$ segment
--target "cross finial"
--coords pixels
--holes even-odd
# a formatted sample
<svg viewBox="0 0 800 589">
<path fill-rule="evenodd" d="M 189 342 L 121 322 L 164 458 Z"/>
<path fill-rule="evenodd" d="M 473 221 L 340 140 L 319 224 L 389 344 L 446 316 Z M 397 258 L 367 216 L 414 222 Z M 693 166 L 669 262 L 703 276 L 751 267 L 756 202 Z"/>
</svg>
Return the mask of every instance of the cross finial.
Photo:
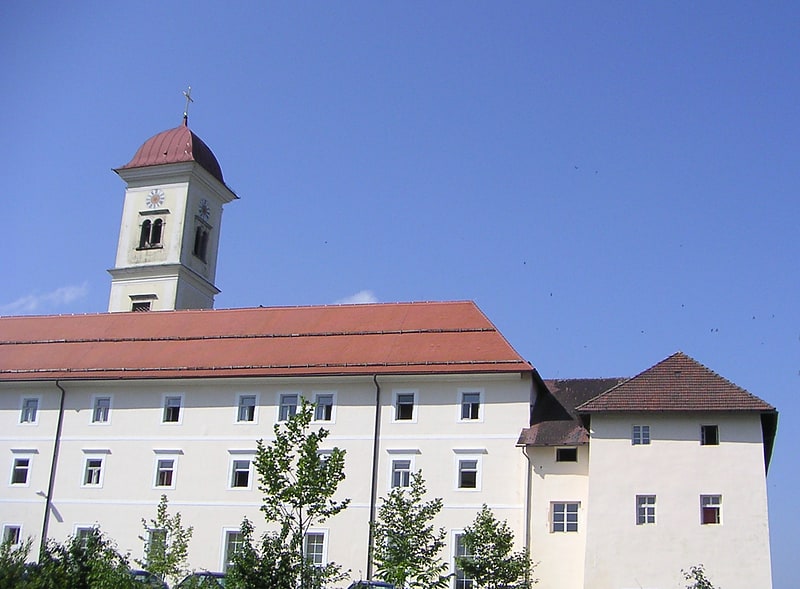
<svg viewBox="0 0 800 589">
<path fill-rule="evenodd" d="M 194 101 L 191 97 L 191 86 L 188 86 L 188 89 L 185 91 L 183 91 L 183 96 L 184 95 L 186 99 L 186 103 L 185 110 L 183 114 L 183 118 L 184 126 L 188 126 L 188 116 L 189 104 Z"/>
</svg>

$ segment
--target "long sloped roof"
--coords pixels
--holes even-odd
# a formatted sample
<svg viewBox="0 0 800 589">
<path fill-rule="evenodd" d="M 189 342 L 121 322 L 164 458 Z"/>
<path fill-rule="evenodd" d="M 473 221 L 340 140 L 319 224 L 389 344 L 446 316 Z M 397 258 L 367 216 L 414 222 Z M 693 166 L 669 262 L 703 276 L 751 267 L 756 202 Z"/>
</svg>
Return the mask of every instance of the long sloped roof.
<svg viewBox="0 0 800 589">
<path fill-rule="evenodd" d="M 533 367 L 519 355 L 473 302 L 438 302 L 327 306 L 291 307 L 137 313 L 111 313 L 65 316 L 0 317 L 0 381 L 69 379 L 172 378 L 220 376 L 273 376 L 390 374 L 504 373 L 533 371 Z"/>
<path fill-rule="evenodd" d="M 578 413 L 660 411 L 734 411 L 767 412 L 775 411 L 774 407 L 724 378 L 682 352 L 677 352 L 643 372 L 577 407 Z"/>
</svg>

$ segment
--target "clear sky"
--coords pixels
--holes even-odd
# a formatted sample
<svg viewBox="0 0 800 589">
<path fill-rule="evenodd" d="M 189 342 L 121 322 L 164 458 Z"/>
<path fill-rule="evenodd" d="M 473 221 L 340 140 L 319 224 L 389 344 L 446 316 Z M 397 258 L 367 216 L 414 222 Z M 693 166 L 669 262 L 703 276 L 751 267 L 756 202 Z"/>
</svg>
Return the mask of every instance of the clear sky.
<svg viewBox="0 0 800 589">
<path fill-rule="evenodd" d="M 3 2 L 0 7 L 0 172 L 4 191 L 1 314 L 105 312 L 125 186 L 111 169 L 126 164 L 146 138 L 181 123 L 184 88 L 193 86 L 189 125 L 216 153 L 228 184 L 241 197 L 224 211 L 216 307 L 328 304 L 349 301 L 473 300 L 544 377 L 633 376 L 679 349 L 780 409 L 778 440 L 768 479 L 775 589 L 796 588 L 800 479 L 796 430 L 800 413 L 800 294 L 798 230 L 800 202 L 800 5 L 796 2 L 228 2 L 186 2 Z"/>
</svg>

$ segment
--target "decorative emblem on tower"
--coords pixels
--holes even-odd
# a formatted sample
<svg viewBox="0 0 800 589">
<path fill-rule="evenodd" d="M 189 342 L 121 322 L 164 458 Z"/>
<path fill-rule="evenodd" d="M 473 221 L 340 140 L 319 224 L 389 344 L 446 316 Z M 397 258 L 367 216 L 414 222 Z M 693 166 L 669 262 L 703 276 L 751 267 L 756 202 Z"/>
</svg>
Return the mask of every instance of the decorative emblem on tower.
<svg viewBox="0 0 800 589">
<path fill-rule="evenodd" d="M 211 210 L 209 205 L 207 199 L 202 199 L 199 206 L 198 213 L 201 218 L 206 221 L 210 218 Z"/>
<path fill-rule="evenodd" d="M 152 189 L 146 199 L 146 203 L 148 207 L 152 209 L 163 205 L 164 201 L 164 192 L 159 189 Z"/>
</svg>

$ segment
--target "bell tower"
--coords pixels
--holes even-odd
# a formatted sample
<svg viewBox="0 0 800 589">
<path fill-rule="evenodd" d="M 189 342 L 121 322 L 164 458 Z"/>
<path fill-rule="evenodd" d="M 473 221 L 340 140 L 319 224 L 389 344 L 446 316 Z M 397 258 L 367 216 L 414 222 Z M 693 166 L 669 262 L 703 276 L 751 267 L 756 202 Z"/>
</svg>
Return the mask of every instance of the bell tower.
<svg viewBox="0 0 800 589">
<path fill-rule="evenodd" d="M 142 145 L 128 164 L 114 170 L 126 184 L 123 212 L 115 265 L 109 272 L 112 278 L 108 312 L 214 308 L 214 297 L 221 291 L 214 285 L 223 205 L 239 197 L 225 184 L 217 159 L 205 143 L 188 128 L 188 116 L 184 114 L 183 125 L 154 135 Z"/>
</svg>

